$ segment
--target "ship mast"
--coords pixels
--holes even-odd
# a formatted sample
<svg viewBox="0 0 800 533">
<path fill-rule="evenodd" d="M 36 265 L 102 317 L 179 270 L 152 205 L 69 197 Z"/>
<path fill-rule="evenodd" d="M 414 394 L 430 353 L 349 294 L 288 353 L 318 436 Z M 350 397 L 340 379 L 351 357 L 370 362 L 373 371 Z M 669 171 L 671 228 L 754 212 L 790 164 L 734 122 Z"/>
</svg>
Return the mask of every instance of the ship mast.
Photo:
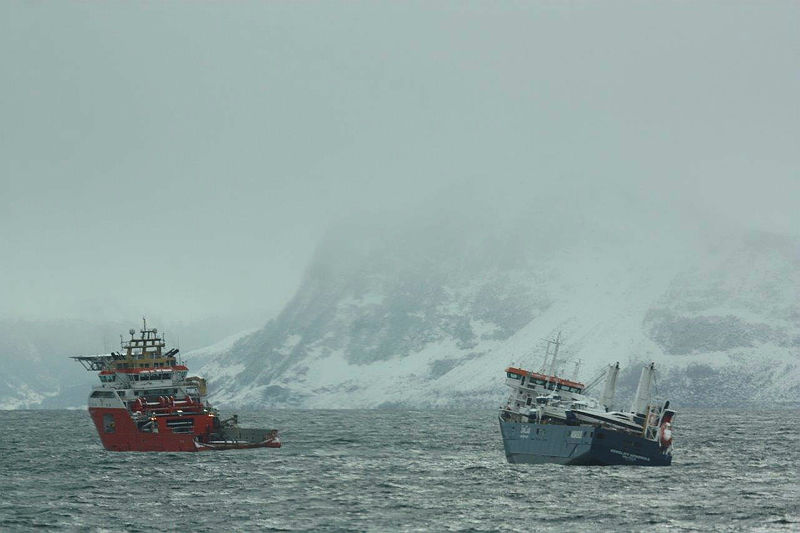
<svg viewBox="0 0 800 533">
<path fill-rule="evenodd" d="M 540 373 L 545 375 L 547 367 L 547 362 L 550 355 L 550 349 L 551 341 L 547 339 L 542 339 L 547 341 L 546 352 L 544 358 L 544 360 L 541 366 Z"/>
<path fill-rule="evenodd" d="M 583 362 L 581 359 L 577 359 L 574 366 L 574 371 L 572 377 L 573 380 L 578 380 L 579 378 L 579 373 L 581 366 Z"/>
<path fill-rule="evenodd" d="M 556 365 L 558 353 L 559 348 L 562 343 L 560 339 L 561 339 L 561 332 L 560 330 L 554 340 L 547 340 L 548 344 L 547 352 L 549 352 L 549 348 L 551 344 L 554 345 L 554 349 L 552 358 L 550 366 L 550 370 L 548 373 L 548 383 L 555 383 L 555 377 Z M 555 385 L 553 385 L 552 389 L 555 390 Z"/>
</svg>

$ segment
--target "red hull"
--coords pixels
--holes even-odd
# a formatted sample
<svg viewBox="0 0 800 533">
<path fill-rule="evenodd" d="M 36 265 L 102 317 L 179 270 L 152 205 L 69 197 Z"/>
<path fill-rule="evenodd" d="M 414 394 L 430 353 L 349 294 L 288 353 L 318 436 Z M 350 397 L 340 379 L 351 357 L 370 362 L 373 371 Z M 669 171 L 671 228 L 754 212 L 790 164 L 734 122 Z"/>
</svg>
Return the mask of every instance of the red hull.
<svg viewBox="0 0 800 533">
<path fill-rule="evenodd" d="M 281 446 L 280 441 L 276 439 L 253 443 L 244 442 L 213 444 L 205 444 L 201 442 L 211 426 L 211 417 L 205 414 L 196 414 L 184 415 L 182 419 L 194 418 L 194 431 L 190 433 L 175 433 L 167 425 L 166 420 L 158 420 L 158 432 L 146 432 L 140 431 L 126 409 L 90 407 L 89 411 L 105 449 L 112 451 L 147 451 L 174 452 L 216 451 L 220 450 L 265 447 L 277 448 Z"/>
</svg>

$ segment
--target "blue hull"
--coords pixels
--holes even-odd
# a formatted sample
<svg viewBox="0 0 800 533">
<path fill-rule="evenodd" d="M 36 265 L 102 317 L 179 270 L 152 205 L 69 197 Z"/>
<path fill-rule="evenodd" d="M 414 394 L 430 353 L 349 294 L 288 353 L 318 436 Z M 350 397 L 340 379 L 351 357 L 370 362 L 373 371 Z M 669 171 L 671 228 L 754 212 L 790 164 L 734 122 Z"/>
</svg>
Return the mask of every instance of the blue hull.
<svg viewBox="0 0 800 533">
<path fill-rule="evenodd" d="M 661 449 L 659 443 L 626 433 L 605 429 L 591 425 L 567 425 L 507 422 L 500 419 L 500 425 L 506 456 L 509 463 L 519 463 L 538 464 L 549 463 L 575 465 L 620 465 L 669 466 L 672 461 L 672 456 Z"/>
</svg>

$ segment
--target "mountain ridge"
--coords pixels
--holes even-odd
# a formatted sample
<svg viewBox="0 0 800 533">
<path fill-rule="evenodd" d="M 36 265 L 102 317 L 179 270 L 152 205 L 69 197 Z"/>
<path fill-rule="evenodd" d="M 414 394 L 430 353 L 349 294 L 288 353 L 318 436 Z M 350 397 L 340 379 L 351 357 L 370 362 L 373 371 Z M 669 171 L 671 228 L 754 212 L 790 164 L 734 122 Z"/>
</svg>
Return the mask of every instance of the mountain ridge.
<svg viewBox="0 0 800 533">
<path fill-rule="evenodd" d="M 494 405 L 504 398 L 503 369 L 513 359 L 539 360 L 542 340 L 560 330 L 567 334 L 566 355 L 584 361 L 592 371 L 613 360 L 632 362 L 656 361 L 670 380 L 683 386 L 664 384 L 676 403 L 719 405 L 767 399 L 758 389 L 740 385 L 756 370 L 776 383 L 791 401 L 800 400 L 798 307 L 800 280 L 797 239 L 754 233 L 728 240 L 723 246 L 700 248 L 694 243 L 655 249 L 643 241 L 617 240 L 603 245 L 554 247 L 546 257 L 529 251 L 499 258 L 497 241 L 487 237 L 452 243 L 439 234 L 421 245 L 416 256 L 401 245 L 398 251 L 384 241 L 359 239 L 357 251 L 341 245 L 341 238 L 323 244 L 297 294 L 277 318 L 258 331 L 239 340 L 206 369 L 214 402 L 241 407 L 346 407 Z M 707 375 L 724 376 L 741 391 L 734 401 L 715 391 L 697 392 L 690 384 Z M 219 368 L 228 365 L 242 370 L 219 375 Z M 621 383 L 620 396 L 631 393 Z M 482 261 L 471 261 L 475 254 L 482 255 Z"/>
</svg>

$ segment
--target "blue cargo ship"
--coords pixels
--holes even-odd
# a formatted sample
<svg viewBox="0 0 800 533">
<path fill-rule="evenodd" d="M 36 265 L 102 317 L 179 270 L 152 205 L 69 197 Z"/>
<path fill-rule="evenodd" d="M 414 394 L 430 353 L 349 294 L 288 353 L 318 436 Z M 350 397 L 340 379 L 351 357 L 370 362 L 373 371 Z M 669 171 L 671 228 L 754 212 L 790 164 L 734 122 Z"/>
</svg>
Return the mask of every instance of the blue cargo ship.
<svg viewBox="0 0 800 533">
<path fill-rule="evenodd" d="M 655 368 L 653 363 L 644 366 L 631 409 L 627 412 L 611 410 L 619 364 L 610 365 L 588 385 L 556 376 L 555 371 L 560 336 L 549 342 L 541 372 L 532 372 L 513 366 L 506 369 L 506 384 L 512 389 L 508 401 L 500 410 L 499 421 L 506 457 L 509 463 L 584 465 L 622 465 L 667 466 L 672 463 L 672 423 L 675 412 L 669 409 L 669 402 L 662 403 L 651 398 L 651 386 L 654 380 Z M 586 392 L 600 382 L 605 377 L 605 389 L 599 401 Z M 544 372 L 550 359 L 550 372 Z M 555 347 L 551 355 L 550 346 Z"/>
</svg>

